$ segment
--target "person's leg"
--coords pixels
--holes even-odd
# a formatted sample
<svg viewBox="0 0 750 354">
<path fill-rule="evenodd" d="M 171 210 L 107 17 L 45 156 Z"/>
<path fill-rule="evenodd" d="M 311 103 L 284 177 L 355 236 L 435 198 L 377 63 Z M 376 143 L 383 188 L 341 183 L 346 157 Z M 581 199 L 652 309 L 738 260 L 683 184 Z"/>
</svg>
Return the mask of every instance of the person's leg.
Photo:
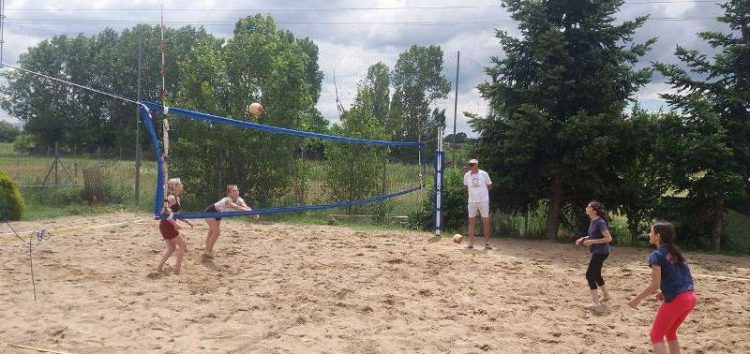
<svg viewBox="0 0 750 354">
<path fill-rule="evenodd" d="M 468 234 L 469 240 L 469 247 L 473 247 L 473 245 L 474 239 L 473 241 L 475 226 L 475 217 L 470 215 L 469 218 Z"/>
<path fill-rule="evenodd" d="M 602 291 L 602 296 L 597 298 L 600 300 L 608 300 L 610 297 L 603 278 L 602 271 L 604 262 L 607 258 L 609 254 L 605 254 L 603 255 L 598 255 L 601 259 L 601 264 L 598 269 L 598 272 L 594 275 L 596 275 L 596 281 L 598 288 Z"/>
<path fill-rule="evenodd" d="M 682 313 L 677 303 L 673 300 L 672 302 L 663 301 L 656 313 L 650 333 L 650 339 L 653 345 L 655 351 L 664 349 L 663 353 L 666 353 L 667 344 L 665 340 L 670 329 Z"/>
<path fill-rule="evenodd" d="M 489 201 L 488 201 L 478 203 L 479 211 L 480 215 L 482 219 L 483 232 L 485 245 L 486 248 L 490 249 L 492 248 L 490 242 L 489 238 L 491 229 L 490 228 L 490 218 Z"/>
<path fill-rule="evenodd" d="M 491 248 L 490 239 L 489 241 L 490 231 L 490 218 L 488 217 L 482 217 L 483 226 L 483 230 L 485 245 L 487 248 Z"/>
<path fill-rule="evenodd" d="M 166 240 L 165 238 L 165 242 L 167 246 L 167 248 L 162 252 L 161 257 L 159 263 L 157 267 L 157 271 L 160 272 L 163 270 L 163 266 L 166 262 L 167 260 L 175 250 L 175 248 L 172 242 L 169 242 L 172 240 Z"/>
<path fill-rule="evenodd" d="M 476 203 L 469 202 L 468 204 L 468 234 L 469 242 L 468 247 L 473 249 L 473 245 L 474 239 L 473 241 L 475 230 L 475 221 L 478 211 Z"/>
<path fill-rule="evenodd" d="M 214 228 L 213 231 L 212 236 L 209 241 L 208 239 L 207 242 L 207 253 L 212 255 L 214 247 L 220 235 L 220 227 L 221 221 L 219 220 L 215 220 Z"/>
<path fill-rule="evenodd" d="M 602 296 L 598 299 L 601 301 L 607 301 L 611 299 L 610 293 L 609 292 L 606 286 L 602 284 L 597 287 L 601 290 Z"/>
<path fill-rule="evenodd" d="M 209 219 L 205 219 L 208 229 L 206 237 L 204 250 L 203 254 L 206 255 L 208 254 L 209 240 L 211 239 L 213 232 L 213 224 L 216 220 L 212 218 L 207 218 Z"/>
<path fill-rule="evenodd" d="M 660 343 L 652 343 L 654 352 L 656 354 L 668 354 L 666 343 L 662 342 Z"/>
<path fill-rule="evenodd" d="M 586 278 L 589 285 L 592 299 L 592 302 L 585 306 L 588 308 L 594 308 L 600 306 L 597 281 L 598 279 L 597 274 L 600 274 L 603 261 L 602 255 L 592 254 L 587 270 L 586 274 Z"/>
<path fill-rule="evenodd" d="M 696 302 L 695 296 L 693 292 L 687 292 L 679 295 L 674 299 L 672 301 L 675 307 L 681 312 L 674 321 L 667 331 L 666 334 L 667 341 L 671 354 L 680 353 L 677 331 L 688 315 L 691 313 L 695 306 Z"/>
<path fill-rule="evenodd" d="M 206 243 L 204 253 L 204 255 L 210 256 L 213 251 L 213 247 L 220 231 L 220 221 L 213 218 L 206 221 L 209 227 L 209 231 L 206 239 Z"/>
<path fill-rule="evenodd" d="M 184 257 L 185 253 L 186 246 L 186 242 L 182 235 L 183 234 L 178 234 L 178 236 L 171 240 L 174 243 L 175 249 L 176 260 L 174 268 L 174 274 L 180 274 L 182 261 Z"/>
</svg>

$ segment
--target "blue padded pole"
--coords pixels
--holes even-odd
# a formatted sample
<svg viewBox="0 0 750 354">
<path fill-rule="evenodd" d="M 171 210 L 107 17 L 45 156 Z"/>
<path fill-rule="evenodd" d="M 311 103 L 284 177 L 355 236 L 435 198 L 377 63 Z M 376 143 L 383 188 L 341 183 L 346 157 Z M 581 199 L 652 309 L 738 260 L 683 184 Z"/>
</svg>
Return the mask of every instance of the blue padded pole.
<svg viewBox="0 0 750 354">
<path fill-rule="evenodd" d="M 443 129 L 439 129 L 438 133 L 437 148 L 434 161 L 434 167 L 435 171 L 434 178 L 434 219 L 435 235 L 439 236 L 443 227 L 442 209 L 443 201 L 444 179 L 444 155 L 442 139 Z"/>
<path fill-rule="evenodd" d="M 154 203 L 154 215 L 157 216 L 161 213 L 161 209 L 163 204 L 164 192 L 163 190 L 164 180 L 162 165 L 160 161 L 162 155 L 156 131 L 152 123 L 152 117 L 147 106 L 140 103 L 139 104 L 141 111 L 141 118 L 150 138 L 152 148 L 157 159 L 157 185 Z"/>
</svg>

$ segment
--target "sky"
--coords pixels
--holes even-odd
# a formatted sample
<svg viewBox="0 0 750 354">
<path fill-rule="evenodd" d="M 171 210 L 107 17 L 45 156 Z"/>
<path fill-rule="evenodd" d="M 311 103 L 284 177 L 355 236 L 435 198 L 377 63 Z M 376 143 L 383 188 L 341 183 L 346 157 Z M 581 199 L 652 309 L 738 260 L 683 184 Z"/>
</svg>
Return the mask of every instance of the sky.
<svg viewBox="0 0 750 354">
<path fill-rule="evenodd" d="M 163 12 L 164 25 L 175 28 L 187 25 L 202 26 L 218 37 L 229 37 L 238 18 L 259 13 L 273 15 L 279 27 L 292 31 L 299 38 L 310 37 L 319 47 L 319 65 L 324 74 L 323 91 L 317 107 L 330 122 L 337 123 L 336 91 L 344 107 L 348 107 L 354 98 L 357 83 L 364 77 L 369 66 L 380 61 L 393 68 L 400 53 L 415 45 L 439 45 L 444 53 L 444 74 L 455 88 L 458 61 L 458 82 L 457 109 L 454 113 L 455 91 L 451 91 L 448 98 L 437 102 L 438 107 L 445 108 L 448 119 L 446 133 L 452 133 L 455 114 L 456 130 L 475 137 L 462 112 L 469 112 L 483 115 L 488 112 L 487 102 L 478 94 L 477 85 L 489 79 L 484 71 L 493 56 L 503 58 L 503 52 L 495 35 L 495 30 L 504 30 L 518 37 L 517 23 L 511 19 L 499 0 L 345 0 L 236 1 L 230 0 L 161 1 L 135 0 L 128 1 L 56 0 L 5 0 L 2 62 L 15 65 L 20 55 L 43 40 L 56 35 L 96 34 L 108 27 L 118 30 L 132 27 L 139 23 L 158 25 Z M 723 13 L 718 4 L 724 1 L 698 0 L 626 0 L 615 17 L 617 21 L 629 20 L 641 15 L 650 15 L 650 19 L 634 36 L 636 43 L 652 38 L 659 39 L 639 65 L 646 66 L 653 62 L 679 63 L 673 54 L 677 45 L 710 53 L 712 48 L 695 34 L 704 30 L 728 31 L 727 27 L 714 19 Z M 657 73 L 651 81 L 636 94 L 635 98 L 646 110 L 668 109 L 658 95 L 671 89 Z M 14 120 L 5 112 L 0 110 L 0 120 Z"/>
</svg>

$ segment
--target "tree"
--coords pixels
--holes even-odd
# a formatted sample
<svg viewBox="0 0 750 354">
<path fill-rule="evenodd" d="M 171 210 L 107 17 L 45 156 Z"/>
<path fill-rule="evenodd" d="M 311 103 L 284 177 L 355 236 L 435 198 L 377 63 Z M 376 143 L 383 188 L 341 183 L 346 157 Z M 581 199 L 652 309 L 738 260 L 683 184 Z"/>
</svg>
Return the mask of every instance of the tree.
<svg viewBox="0 0 750 354">
<path fill-rule="evenodd" d="M 699 36 L 719 51 L 711 60 L 704 54 L 678 46 L 674 54 L 689 68 L 692 75 L 677 66 L 660 63 L 655 66 L 678 93 L 662 95 L 670 104 L 684 114 L 685 122 L 699 120 L 708 122 L 715 120 L 718 125 L 706 139 L 711 139 L 711 145 L 729 153 L 718 160 L 705 161 L 703 151 L 687 150 L 687 159 L 707 162 L 699 183 L 677 183 L 689 191 L 690 197 L 702 202 L 702 215 L 710 218 L 711 227 L 710 236 L 711 249 L 719 251 L 726 207 L 726 201 L 742 193 L 743 183 L 750 175 L 750 121 L 750 20 L 750 8 L 746 0 L 732 0 L 720 5 L 726 11 L 718 20 L 729 25 L 730 33 L 708 31 L 700 32 Z"/>
<path fill-rule="evenodd" d="M 521 38 L 515 38 L 505 31 L 496 32 L 507 57 L 492 59 L 493 66 L 487 69 L 492 81 L 480 85 L 481 94 L 490 101 L 494 114 L 484 119 L 471 120 L 474 129 L 480 133 L 479 154 L 486 161 L 484 165 L 496 175 L 502 192 L 494 194 L 498 203 L 511 210 L 525 210 L 543 201 L 547 204 L 547 238 L 557 237 L 563 209 L 578 210 L 590 199 L 601 199 L 617 188 L 618 165 L 629 160 L 628 152 L 620 148 L 621 139 L 618 135 L 618 123 L 624 119 L 623 111 L 635 91 L 649 81 L 650 69 L 635 70 L 634 66 L 655 40 L 633 45 L 632 35 L 647 20 L 644 16 L 616 25 L 613 15 L 617 11 L 623 0 L 612 0 L 583 3 L 571 0 L 538 1 L 506 0 L 502 3 L 519 23 Z"/>
<path fill-rule="evenodd" d="M 334 142 L 326 145 L 326 158 L 328 162 L 326 169 L 326 185 L 328 193 L 336 200 L 352 201 L 385 193 L 381 189 L 385 182 L 382 175 L 388 161 L 389 148 L 381 146 L 345 144 Z M 350 108 L 341 118 L 342 125 L 334 127 L 334 133 L 345 136 L 352 137 L 381 140 L 386 137 L 380 120 L 375 115 L 373 93 L 366 80 L 360 83 L 355 101 Z M 354 209 L 348 208 L 350 212 Z"/>
<path fill-rule="evenodd" d="M 363 85 L 365 89 L 369 90 L 372 98 L 372 108 L 373 114 L 381 123 L 385 128 L 388 124 L 388 120 L 390 103 L 390 84 L 389 69 L 387 65 L 381 62 L 371 65 L 368 69 L 365 81 Z"/>
<path fill-rule="evenodd" d="M 36 76 L 10 70 L 2 73 L 8 82 L 0 89 L 3 95 L 0 105 L 14 117 L 26 123 L 25 131 L 34 137 L 39 149 L 59 143 L 63 149 L 76 145 L 82 150 L 100 147 L 133 147 L 135 128 L 134 106 L 129 103 L 86 90 L 40 78 Z M 143 41 L 143 63 L 142 74 L 143 100 L 158 101 L 161 86 L 160 63 L 160 28 L 153 26 L 139 25 L 119 33 L 109 28 L 91 37 L 80 34 L 74 37 L 55 36 L 29 49 L 19 60 L 20 67 L 128 98 L 136 99 L 138 42 Z M 181 29 L 165 29 L 166 52 L 165 74 L 167 97 L 171 98 L 179 82 L 177 63 L 190 53 L 194 43 L 212 36 L 203 30 L 188 26 Z"/>
<path fill-rule="evenodd" d="M 0 142 L 13 142 L 20 133 L 20 130 L 16 126 L 11 123 L 4 121 L 0 121 Z"/>
<path fill-rule="evenodd" d="M 307 62 L 312 58 L 307 52 L 316 50 L 308 41 L 303 48 L 287 31 L 278 29 L 272 17 L 257 15 L 240 19 L 236 24 L 233 37 L 226 40 L 207 38 L 197 43 L 186 58 L 180 64 L 179 73 L 181 81 L 176 98 L 177 105 L 247 121 L 246 106 L 252 102 L 263 102 L 267 112 L 257 122 L 287 128 L 325 129 L 325 125 L 314 109 L 314 86 L 308 80 L 309 67 L 318 67 Z M 174 171 L 188 180 L 198 194 L 210 198 L 223 194 L 224 186 L 229 183 L 239 184 L 251 205 L 270 206 L 276 201 L 276 196 L 286 194 L 293 186 L 293 182 L 299 179 L 300 166 L 294 162 L 303 147 L 303 140 L 299 138 L 225 126 L 212 126 L 203 122 L 175 119 L 174 156 L 190 156 L 190 160 L 172 161 Z"/>
<path fill-rule="evenodd" d="M 456 143 L 464 143 L 466 142 L 468 137 L 466 133 L 462 132 L 458 132 L 460 133 L 446 135 L 444 139 L 445 142 Z"/>
<path fill-rule="evenodd" d="M 394 140 L 401 140 L 412 141 L 432 139 L 434 135 L 429 135 L 434 130 L 435 122 L 430 122 L 431 114 L 431 105 L 438 99 L 445 98 L 450 90 L 450 82 L 442 75 L 443 67 L 443 50 L 438 46 L 423 47 L 414 45 L 407 51 L 400 53 L 399 58 L 391 74 L 391 82 L 395 88 L 391 105 L 390 123 Z M 427 151 L 433 151 L 428 147 Z"/>
</svg>

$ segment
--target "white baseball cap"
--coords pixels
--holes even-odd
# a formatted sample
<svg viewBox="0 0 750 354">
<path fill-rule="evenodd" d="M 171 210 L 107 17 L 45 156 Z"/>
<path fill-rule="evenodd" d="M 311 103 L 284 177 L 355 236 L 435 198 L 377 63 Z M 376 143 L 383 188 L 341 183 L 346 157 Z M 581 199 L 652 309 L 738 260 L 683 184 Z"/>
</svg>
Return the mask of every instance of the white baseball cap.
<svg viewBox="0 0 750 354">
<path fill-rule="evenodd" d="M 476 159 L 471 159 L 470 161 L 469 159 L 469 164 L 478 164 L 478 160 Z"/>
</svg>

